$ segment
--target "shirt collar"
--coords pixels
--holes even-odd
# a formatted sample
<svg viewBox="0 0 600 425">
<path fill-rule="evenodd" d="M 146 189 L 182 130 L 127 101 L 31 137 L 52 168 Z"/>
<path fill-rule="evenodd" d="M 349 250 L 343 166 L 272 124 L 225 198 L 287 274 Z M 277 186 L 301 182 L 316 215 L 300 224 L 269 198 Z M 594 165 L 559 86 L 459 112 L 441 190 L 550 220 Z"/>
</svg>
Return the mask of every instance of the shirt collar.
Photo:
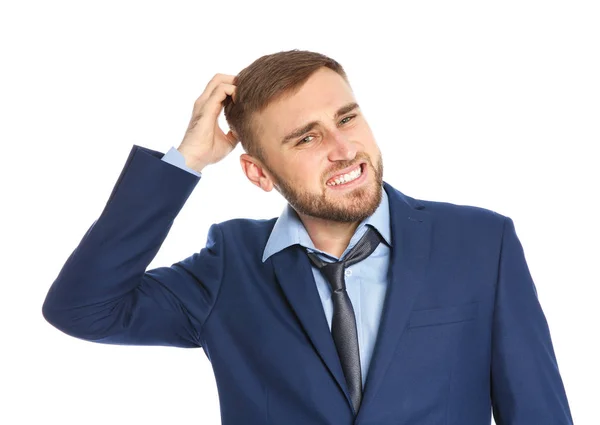
<svg viewBox="0 0 600 425">
<path fill-rule="evenodd" d="M 277 220 L 267 241 L 264 251 L 262 261 L 264 262 L 272 255 L 292 245 L 297 244 L 313 250 L 317 250 L 300 219 L 294 209 L 288 203 Z M 382 198 L 378 207 L 374 213 L 362 221 L 357 228 L 355 234 L 364 226 L 370 225 L 376 229 L 381 235 L 389 246 L 391 246 L 390 216 L 388 195 L 382 186 Z"/>
</svg>

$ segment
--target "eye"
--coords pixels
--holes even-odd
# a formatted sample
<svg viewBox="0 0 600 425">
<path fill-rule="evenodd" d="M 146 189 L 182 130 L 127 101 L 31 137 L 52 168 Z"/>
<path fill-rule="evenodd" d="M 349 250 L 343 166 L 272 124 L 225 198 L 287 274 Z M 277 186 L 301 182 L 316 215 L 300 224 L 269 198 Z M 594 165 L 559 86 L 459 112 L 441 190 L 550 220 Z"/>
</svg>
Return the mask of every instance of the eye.
<svg viewBox="0 0 600 425">
<path fill-rule="evenodd" d="M 311 137 L 314 137 L 312 136 L 306 136 L 306 137 L 298 141 L 299 142 L 295 145 L 300 145 L 304 143 L 306 143 L 308 143 L 304 141 L 307 141 L 305 140 Z"/>
<path fill-rule="evenodd" d="M 340 122 L 344 122 L 343 121 L 350 118 L 351 119 L 355 117 L 357 115 L 353 115 L 346 117 L 341 120 Z"/>
<path fill-rule="evenodd" d="M 307 139 L 315 136 L 307 136 L 304 138 L 299 140 L 296 146 L 299 145 L 306 143 L 308 143 Z M 344 120 L 356 118 L 356 115 L 350 115 L 339 121 L 344 124 L 348 122 L 349 121 L 344 122 Z"/>
</svg>

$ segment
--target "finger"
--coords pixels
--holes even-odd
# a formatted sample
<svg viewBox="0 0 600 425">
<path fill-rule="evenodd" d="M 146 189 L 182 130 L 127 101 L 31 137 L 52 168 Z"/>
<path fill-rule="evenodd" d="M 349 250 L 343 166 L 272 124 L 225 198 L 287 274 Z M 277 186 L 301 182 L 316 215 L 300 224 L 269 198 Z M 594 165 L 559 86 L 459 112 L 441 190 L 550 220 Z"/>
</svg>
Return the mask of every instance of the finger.
<svg viewBox="0 0 600 425">
<path fill-rule="evenodd" d="M 197 101 L 203 102 L 210 97 L 217 86 L 222 83 L 233 84 L 235 76 L 227 74 L 218 73 L 209 81 L 203 93 L 198 97 Z"/>
<path fill-rule="evenodd" d="M 220 83 L 215 89 L 207 101 L 204 108 L 205 112 L 211 114 L 216 117 L 219 115 L 223 107 L 222 103 L 228 95 L 233 97 L 236 89 L 235 85 L 224 83 Z"/>
</svg>

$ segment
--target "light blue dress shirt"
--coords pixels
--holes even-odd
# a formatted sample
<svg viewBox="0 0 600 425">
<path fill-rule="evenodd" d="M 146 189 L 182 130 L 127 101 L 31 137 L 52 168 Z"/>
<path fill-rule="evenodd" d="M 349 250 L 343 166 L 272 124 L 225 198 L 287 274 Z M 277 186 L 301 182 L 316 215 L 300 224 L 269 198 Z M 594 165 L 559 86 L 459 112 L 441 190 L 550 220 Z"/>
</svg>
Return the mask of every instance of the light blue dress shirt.
<svg viewBox="0 0 600 425">
<path fill-rule="evenodd" d="M 347 268 L 345 272 L 345 281 L 348 294 L 354 309 L 357 326 L 363 390 L 376 340 L 387 287 L 391 244 L 391 235 L 388 196 L 382 188 L 382 201 L 374 213 L 359 224 L 346 249 L 339 258 L 319 250 L 315 246 L 294 209 L 288 204 L 276 222 L 265 247 L 262 260 L 266 261 L 270 256 L 296 243 L 316 253 L 324 261 L 332 262 L 342 259 L 355 245 L 367 230 L 366 225 L 374 227 L 381 235 L 387 243 L 380 243 L 374 252 L 364 260 Z M 311 263 L 316 284 L 330 331 L 333 315 L 333 305 L 330 286 L 319 270 Z M 201 177 L 201 173 L 187 167 L 181 153 L 173 147 L 163 156 L 162 160 Z"/>
</svg>

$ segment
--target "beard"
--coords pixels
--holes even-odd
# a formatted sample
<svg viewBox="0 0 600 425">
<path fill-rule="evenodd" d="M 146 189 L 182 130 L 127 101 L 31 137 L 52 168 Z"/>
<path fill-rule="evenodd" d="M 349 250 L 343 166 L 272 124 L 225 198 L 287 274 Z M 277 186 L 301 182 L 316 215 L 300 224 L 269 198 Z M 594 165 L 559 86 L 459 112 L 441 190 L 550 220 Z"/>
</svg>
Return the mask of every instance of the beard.
<svg viewBox="0 0 600 425">
<path fill-rule="evenodd" d="M 365 166 L 369 169 L 369 181 L 365 184 L 339 196 L 332 196 L 326 188 L 319 193 L 314 193 L 297 189 L 292 183 L 282 178 L 270 169 L 267 169 L 273 177 L 275 187 L 293 208 L 297 212 L 309 216 L 326 220 L 345 223 L 360 222 L 373 214 L 381 202 L 383 186 L 383 166 L 381 153 L 379 153 L 375 167 L 371 161 L 370 157 L 365 154 L 359 154 L 355 160 L 366 160 Z M 352 165 L 350 162 L 339 165 L 339 170 Z"/>
</svg>

